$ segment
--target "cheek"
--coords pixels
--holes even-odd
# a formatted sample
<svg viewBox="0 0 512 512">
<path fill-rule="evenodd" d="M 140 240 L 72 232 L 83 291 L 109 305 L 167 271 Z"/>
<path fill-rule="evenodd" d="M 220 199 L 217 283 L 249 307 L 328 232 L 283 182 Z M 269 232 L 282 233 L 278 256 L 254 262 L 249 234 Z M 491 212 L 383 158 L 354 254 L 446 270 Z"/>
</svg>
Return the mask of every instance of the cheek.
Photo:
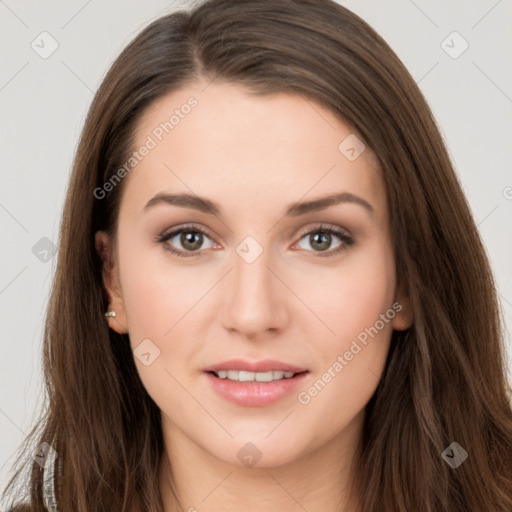
<svg viewBox="0 0 512 512">
<path fill-rule="evenodd" d="M 322 331 L 322 337 L 327 343 L 324 352 L 331 357 L 333 352 L 341 350 L 362 332 L 371 327 L 379 320 L 381 314 L 385 313 L 392 305 L 395 291 L 395 277 L 393 252 L 388 243 L 383 240 L 376 240 L 374 243 L 359 251 L 348 253 L 338 266 L 324 269 L 320 272 L 303 271 L 302 276 L 311 276 L 306 279 L 301 278 L 301 283 L 298 287 L 298 295 L 302 297 L 316 316 L 323 321 L 324 325 L 315 320 L 304 324 L 304 329 Z M 380 330 L 384 331 L 384 337 L 389 336 L 391 329 L 391 323 L 386 322 L 384 328 L 379 321 Z"/>
<path fill-rule="evenodd" d="M 316 375 L 296 396 L 303 409 L 308 427 L 314 430 L 322 428 L 322 424 L 331 426 L 331 430 L 324 435 L 334 434 L 341 426 L 346 425 L 362 411 L 375 391 L 383 371 L 389 348 L 392 331 L 392 320 L 397 311 L 393 306 L 395 286 L 394 260 L 391 248 L 384 242 L 370 250 L 358 254 L 356 259 L 343 267 L 329 283 L 327 295 L 313 297 L 329 325 L 337 335 L 322 335 L 322 343 L 317 346 L 322 364 L 316 370 Z"/>
<path fill-rule="evenodd" d="M 165 340 L 174 327 L 201 298 L 205 291 L 200 284 L 205 282 L 200 273 L 191 267 L 184 268 L 171 262 L 171 256 L 167 257 L 162 248 L 152 246 L 142 247 L 126 238 L 122 260 L 120 264 L 120 273 L 125 307 L 130 335 L 133 345 L 141 338 L 153 338 L 157 340 Z M 123 249 L 120 240 L 120 249 Z"/>
<path fill-rule="evenodd" d="M 391 306 L 394 292 L 394 274 L 385 261 L 372 260 L 371 266 L 366 267 L 359 272 L 352 272 L 345 282 L 344 290 L 340 296 L 341 308 L 338 315 L 335 328 L 341 337 L 340 341 L 345 342 L 348 338 L 353 339 L 376 323 L 381 315 Z M 389 328 L 383 330 L 389 332 Z"/>
<path fill-rule="evenodd" d="M 182 381 L 182 373 L 186 367 L 184 363 L 190 359 L 195 347 L 190 339 L 189 323 L 194 317 L 198 305 L 207 288 L 199 285 L 206 281 L 200 277 L 195 277 L 192 267 L 186 270 L 170 263 L 159 247 L 143 248 L 127 239 L 123 245 L 119 240 L 120 250 L 124 250 L 120 268 L 123 298 L 128 325 L 130 341 L 139 375 L 148 393 L 163 411 L 176 406 L 183 408 L 187 403 L 188 397 L 176 383 Z M 150 353 L 149 364 L 137 356 L 141 353 Z"/>
</svg>

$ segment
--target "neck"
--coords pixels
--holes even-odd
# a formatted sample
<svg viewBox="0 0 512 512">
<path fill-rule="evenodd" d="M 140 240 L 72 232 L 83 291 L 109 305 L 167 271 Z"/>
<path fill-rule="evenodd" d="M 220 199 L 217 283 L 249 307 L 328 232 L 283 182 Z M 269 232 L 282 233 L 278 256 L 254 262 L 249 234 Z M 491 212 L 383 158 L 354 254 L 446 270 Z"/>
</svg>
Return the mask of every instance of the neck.
<svg viewBox="0 0 512 512">
<path fill-rule="evenodd" d="M 165 448 L 160 481 L 161 493 L 165 512 L 186 512 L 221 511 L 226 512 L 243 510 L 247 512 L 268 512 L 277 510 L 318 512 L 328 510 L 340 512 L 356 512 L 357 506 L 350 502 L 350 486 L 355 480 L 353 470 L 356 460 L 359 455 L 360 437 L 364 415 L 363 411 L 343 431 L 314 451 L 306 453 L 289 463 L 273 467 L 233 465 L 219 459 L 199 446 L 167 419 L 163 424 Z"/>
</svg>

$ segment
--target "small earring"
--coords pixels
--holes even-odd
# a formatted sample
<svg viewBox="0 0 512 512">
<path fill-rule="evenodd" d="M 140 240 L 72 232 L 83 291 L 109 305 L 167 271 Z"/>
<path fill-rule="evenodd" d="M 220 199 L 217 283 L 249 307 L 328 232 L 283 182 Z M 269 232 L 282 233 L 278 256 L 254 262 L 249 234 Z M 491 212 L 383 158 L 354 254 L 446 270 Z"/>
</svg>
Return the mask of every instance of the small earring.
<svg viewBox="0 0 512 512">
<path fill-rule="evenodd" d="M 116 315 L 115 311 L 111 310 L 112 311 L 107 311 L 104 316 L 107 317 L 116 317 Z"/>
</svg>

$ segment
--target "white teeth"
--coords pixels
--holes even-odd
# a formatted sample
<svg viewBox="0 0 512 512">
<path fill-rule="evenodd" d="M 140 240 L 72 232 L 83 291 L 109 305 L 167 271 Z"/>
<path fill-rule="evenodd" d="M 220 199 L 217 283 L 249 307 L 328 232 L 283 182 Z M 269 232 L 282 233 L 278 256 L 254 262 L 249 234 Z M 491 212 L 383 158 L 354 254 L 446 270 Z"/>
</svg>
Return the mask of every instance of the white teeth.
<svg viewBox="0 0 512 512">
<path fill-rule="evenodd" d="M 227 373 L 227 378 L 231 380 L 239 380 L 239 372 L 237 371 L 229 370 Z"/>
<path fill-rule="evenodd" d="M 269 382 L 276 379 L 275 375 L 274 377 L 274 372 L 269 371 L 267 372 L 261 372 L 253 374 L 254 378 L 250 380 L 255 380 L 259 382 Z M 276 373 L 282 373 L 280 372 L 275 372 Z M 278 377 L 276 378 L 280 378 L 282 377 Z"/>
<path fill-rule="evenodd" d="M 222 379 L 226 379 L 243 382 L 253 381 L 264 382 L 270 382 L 274 380 L 280 380 L 283 378 L 289 378 L 293 377 L 294 373 L 290 372 L 277 371 L 259 372 L 239 371 L 233 370 L 223 370 L 215 372 L 218 377 Z"/>
<path fill-rule="evenodd" d="M 238 380 L 242 382 L 250 381 L 254 381 L 256 377 L 256 374 L 252 372 L 244 371 L 240 371 L 238 375 Z"/>
</svg>

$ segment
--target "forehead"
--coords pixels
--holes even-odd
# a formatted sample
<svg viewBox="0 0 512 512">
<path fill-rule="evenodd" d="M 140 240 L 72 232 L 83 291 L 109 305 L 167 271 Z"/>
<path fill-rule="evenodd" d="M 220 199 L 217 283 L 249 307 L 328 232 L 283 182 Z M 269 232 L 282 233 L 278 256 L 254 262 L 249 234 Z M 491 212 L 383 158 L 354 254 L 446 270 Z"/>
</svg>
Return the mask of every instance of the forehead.
<svg viewBox="0 0 512 512">
<path fill-rule="evenodd" d="M 150 142 L 152 148 L 130 174 L 128 188 L 143 200 L 163 189 L 185 191 L 208 197 L 215 191 L 220 192 L 219 201 L 240 202 L 240 206 L 264 196 L 271 203 L 287 203 L 328 193 L 346 191 L 363 195 L 375 202 L 385 202 L 384 189 L 377 158 L 368 147 L 357 158 L 353 158 L 362 148 L 360 138 L 353 129 L 332 112 L 319 104 L 298 94 L 278 93 L 257 96 L 239 85 L 196 83 L 170 93 L 154 102 L 146 111 L 138 123 L 135 140 L 135 151 Z"/>
</svg>

